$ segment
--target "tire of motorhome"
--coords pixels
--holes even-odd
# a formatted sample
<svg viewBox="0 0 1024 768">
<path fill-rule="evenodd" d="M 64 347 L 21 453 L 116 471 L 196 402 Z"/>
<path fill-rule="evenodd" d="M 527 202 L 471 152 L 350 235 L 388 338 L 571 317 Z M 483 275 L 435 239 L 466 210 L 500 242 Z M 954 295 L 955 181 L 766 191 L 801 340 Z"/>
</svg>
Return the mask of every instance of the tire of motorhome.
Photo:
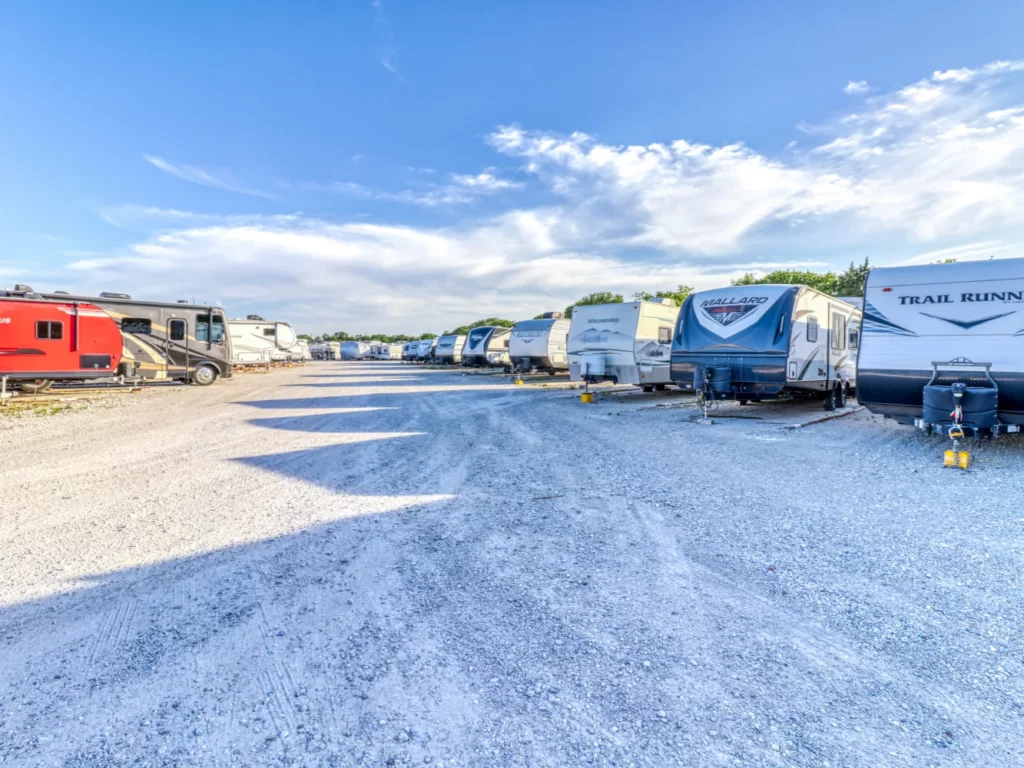
<svg viewBox="0 0 1024 768">
<path fill-rule="evenodd" d="M 35 394 L 44 392 L 52 386 L 53 382 L 52 380 L 40 379 L 27 381 L 21 381 L 17 382 L 17 387 L 25 392 Z"/>
<path fill-rule="evenodd" d="M 214 366 L 206 364 L 197 367 L 194 371 L 190 382 L 199 386 L 208 386 L 212 384 L 216 381 L 218 375 Z"/>
</svg>

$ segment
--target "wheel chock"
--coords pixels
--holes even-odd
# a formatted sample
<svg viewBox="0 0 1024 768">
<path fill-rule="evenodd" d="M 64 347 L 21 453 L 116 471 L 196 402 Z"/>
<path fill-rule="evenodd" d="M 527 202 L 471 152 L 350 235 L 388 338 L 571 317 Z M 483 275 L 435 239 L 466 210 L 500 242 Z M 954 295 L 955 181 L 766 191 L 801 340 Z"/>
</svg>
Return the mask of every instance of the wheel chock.
<svg viewBox="0 0 1024 768">
<path fill-rule="evenodd" d="M 593 397 L 593 393 L 582 393 L 580 396 L 581 403 L 591 404 L 594 402 Z"/>
<path fill-rule="evenodd" d="M 515 380 L 515 384 L 518 385 L 523 385 L 524 383 L 523 379 L 522 378 L 518 378 Z"/>
<path fill-rule="evenodd" d="M 962 470 L 966 470 L 970 468 L 972 461 L 971 453 L 967 451 L 961 451 L 945 450 L 943 465 L 948 468 L 958 468 Z"/>
</svg>

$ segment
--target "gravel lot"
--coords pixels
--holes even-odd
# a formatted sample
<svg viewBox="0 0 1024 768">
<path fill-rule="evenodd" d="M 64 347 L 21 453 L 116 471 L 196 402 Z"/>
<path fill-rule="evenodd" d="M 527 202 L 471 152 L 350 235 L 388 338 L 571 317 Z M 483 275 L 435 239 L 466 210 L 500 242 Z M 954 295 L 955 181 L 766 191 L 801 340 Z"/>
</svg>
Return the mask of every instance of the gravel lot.
<svg viewBox="0 0 1024 768">
<path fill-rule="evenodd" d="M 1015 436 L 982 447 L 971 473 L 941 469 L 942 441 L 861 413 L 794 431 L 785 425 L 819 414 L 819 407 L 792 403 L 724 409 L 716 425 L 697 425 L 680 398 L 609 395 L 588 407 L 566 389 L 541 389 L 387 363 L 325 363 L 222 382 L 209 389 L 174 388 L 51 416 L 0 417 L 0 762 L 13 765 L 666 766 L 1024 766 L 1024 507 L 1024 443 Z"/>
</svg>

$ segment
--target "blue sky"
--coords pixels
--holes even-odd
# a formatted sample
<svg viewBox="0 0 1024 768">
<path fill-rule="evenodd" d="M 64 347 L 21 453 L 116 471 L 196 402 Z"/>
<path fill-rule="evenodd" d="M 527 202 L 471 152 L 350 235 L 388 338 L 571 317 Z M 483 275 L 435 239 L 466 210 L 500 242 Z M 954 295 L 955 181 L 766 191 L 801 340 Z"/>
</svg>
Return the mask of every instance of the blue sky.
<svg viewBox="0 0 1024 768">
<path fill-rule="evenodd" d="M 7 3 L 0 5 L 0 278 L 50 289 L 129 291 L 136 295 L 221 301 L 231 315 L 272 314 L 307 331 L 436 331 L 485 315 L 525 316 L 560 306 L 591 290 L 652 290 L 681 282 L 712 288 L 747 270 L 789 264 L 825 269 L 869 256 L 879 265 L 951 254 L 961 258 L 1022 255 L 1024 124 L 1016 110 L 1024 103 L 1023 3 L 834 3 L 429 3 L 383 1 L 333 3 Z"/>
</svg>

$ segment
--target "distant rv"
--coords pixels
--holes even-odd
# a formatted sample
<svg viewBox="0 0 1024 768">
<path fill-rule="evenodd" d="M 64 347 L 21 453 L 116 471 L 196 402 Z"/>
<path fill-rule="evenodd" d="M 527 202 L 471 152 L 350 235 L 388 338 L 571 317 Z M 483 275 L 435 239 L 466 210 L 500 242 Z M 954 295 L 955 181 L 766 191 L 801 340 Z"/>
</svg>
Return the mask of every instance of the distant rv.
<svg viewBox="0 0 1024 768">
<path fill-rule="evenodd" d="M 0 291 L 0 377 L 24 391 L 34 393 L 46 391 L 55 381 L 110 378 L 117 374 L 122 352 L 122 340 L 119 328 L 110 316 L 94 304 L 74 301 L 45 300 L 26 286 L 19 285 L 12 291 Z"/>
<path fill-rule="evenodd" d="M 308 361 L 313 359 L 313 358 L 309 342 L 305 340 L 299 339 L 296 346 L 298 351 L 299 359 L 302 361 Z"/>
<path fill-rule="evenodd" d="M 120 373 L 130 379 L 177 380 L 203 386 L 210 385 L 219 377 L 230 378 L 232 374 L 232 349 L 223 310 L 215 306 L 194 305 L 186 301 L 171 303 L 137 301 L 127 294 L 103 292 L 97 297 L 76 296 L 61 292 L 41 295 L 51 300 L 91 303 L 99 307 L 118 323 L 122 335 L 123 347 Z"/>
<path fill-rule="evenodd" d="M 695 391 L 706 387 L 713 392 L 713 399 L 733 399 L 743 403 L 799 393 L 822 396 L 827 410 L 845 405 L 847 394 L 857 386 L 856 357 L 860 339 L 861 313 L 855 306 L 803 285 L 745 285 L 694 293 L 685 300 L 674 335 L 671 357 L 671 376 L 681 389 Z"/>
<path fill-rule="evenodd" d="M 670 383 L 669 366 L 672 336 L 680 310 L 671 298 L 613 304 L 577 306 L 573 311 L 567 348 L 571 381 L 607 381 L 641 386 L 644 390 L 663 389 Z"/>
<path fill-rule="evenodd" d="M 466 339 L 466 335 L 446 335 L 438 338 L 435 353 L 436 360 L 442 364 L 459 365 L 462 361 L 462 352 Z"/>
<path fill-rule="evenodd" d="M 288 323 L 268 321 L 257 315 L 248 315 L 246 319 L 228 319 L 228 327 L 231 338 L 233 364 L 244 365 L 258 363 L 297 361 L 302 359 L 302 351 L 298 344 L 297 335 Z"/>
<path fill-rule="evenodd" d="M 514 369 L 526 372 L 534 370 L 554 375 L 559 372 L 568 371 L 568 360 L 567 345 L 571 323 L 559 312 L 544 313 L 543 318 L 518 322 L 513 326 L 509 341 L 509 358 Z"/>
<path fill-rule="evenodd" d="M 364 360 L 369 358 L 371 349 L 370 344 L 359 341 L 345 341 L 340 344 L 341 359 L 346 360 Z"/>
<path fill-rule="evenodd" d="M 937 386 L 960 382 L 970 387 L 997 387 L 994 421 L 1012 425 L 1024 425 L 1024 258 L 871 269 L 865 289 L 863 335 L 858 363 L 858 401 L 871 411 L 909 425 L 923 416 L 923 390 L 935 374 Z"/>
<path fill-rule="evenodd" d="M 506 367 L 510 366 L 508 351 L 511 328 L 496 326 L 481 326 L 471 329 L 468 334 L 462 352 L 462 362 L 465 367 Z"/>
<path fill-rule="evenodd" d="M 370 357 L 376 360 L 401 360 L 403 345 L 385 343 L 376 343 L 371 344 Z"/>
<path fill-rule="evenodd" d="M 415 353 L 415 359 L 421 362 L 427 362 L 433 358 L 435 349 L 437 344 L 437 338 L 432 338 L 419 341 Z"/>
</svg>

